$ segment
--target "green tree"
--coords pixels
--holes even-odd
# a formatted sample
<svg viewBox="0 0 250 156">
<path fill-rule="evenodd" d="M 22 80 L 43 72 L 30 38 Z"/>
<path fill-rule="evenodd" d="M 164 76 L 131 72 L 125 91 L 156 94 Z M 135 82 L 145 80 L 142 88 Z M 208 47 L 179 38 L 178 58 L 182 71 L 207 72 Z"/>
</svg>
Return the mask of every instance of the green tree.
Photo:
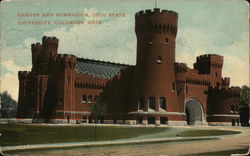
<svg viewBox="0 0 250 156">
<path fill-rule="evenodd" d="M 98 119 L 99 119 L 105 115 L 107 111 L 106 106 L 106 102 L 105 104 L 104 100 L 102 96 L 99 96 L 94 103 L 95 104 L 90 105 L 89 108 L 91 115 L 92 116 L 94 117 L 95 123 L 94 138 L 96 141 L 96 130 Z"/>
<path fill-rule="evenodd" d="M 245 85 L 243 87 L 242 85 L 240 96 L 240 104 L 243 105 L 249 105 L 250 103 L 250 87 L 249 87 Z"/>
<path fill-rule="evenodd" d="M 5 92 L 0 93 L 0 117 L 2 118 L 6 118 L 15 117 L 16 115 L 17 107 L 17 103 L 11 96 L 7 91 L 3 91 Z"/>
</svg>

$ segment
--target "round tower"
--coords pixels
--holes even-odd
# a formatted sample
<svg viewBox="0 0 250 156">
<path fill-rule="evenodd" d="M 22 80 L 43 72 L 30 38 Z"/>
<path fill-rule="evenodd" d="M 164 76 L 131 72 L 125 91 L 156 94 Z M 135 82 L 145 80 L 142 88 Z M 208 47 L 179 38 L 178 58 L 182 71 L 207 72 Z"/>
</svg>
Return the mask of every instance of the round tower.
<svg viewBox="0 0 250 156">
<path fill-rule="evenodd" d="M 137 49 L 136 70 L 135 85 L 136 92 L 137 104 L 133 104 L 131 111 L 141 110 L 149 112 L 157 112 L 163 110 L 173 112 L 179 112 L 178 106 L 175 79 L 175 68 L 174 64 L 175 60 L 175 41 L 177 33 L 178 18 L 178 14 L 172 11 L 162 10 L 155 8 L 152 12 L 152 10 L 141 11 L 135 14 L 135 30 L 137 38 Z"/>
</svg>

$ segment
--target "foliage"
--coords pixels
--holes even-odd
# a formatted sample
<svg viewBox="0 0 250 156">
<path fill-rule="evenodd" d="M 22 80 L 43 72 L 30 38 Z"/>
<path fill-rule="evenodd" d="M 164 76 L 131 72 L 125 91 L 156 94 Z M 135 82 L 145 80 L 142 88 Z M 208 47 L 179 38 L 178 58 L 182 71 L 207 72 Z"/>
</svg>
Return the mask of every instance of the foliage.
<svg viewBox="0 0 250 156">
<path fill-rule="evenodd" d="M 240 96 L 240 103 L 241 105 L 245 105 L 250 104 L 250 87 L 249 87 L 245 85 L 243 87 L 242 85 Z"/>
<path fill-rule="evenodd" d="M 17 103 L 11 96 L 7 91 L 2 92 L 4 93 L 0 93 L 0 117 L 2 118 L 6 118 L 15 117 L 16 115 L 17 107 Z"/>
<path fill-rule="evenodd" d="M 96 102 L 94 104 L 90 105 L 89 109 L 91 113 L 91 114 L 94 118 L 95 116 L 96 122 L 98 118 L 103 116 L 105 115 L 107 111 L 106 106 L 107 106 L 105 102 L 104 101 L 103 97 L 100 95 L 96 100 Z"/>
</svg>

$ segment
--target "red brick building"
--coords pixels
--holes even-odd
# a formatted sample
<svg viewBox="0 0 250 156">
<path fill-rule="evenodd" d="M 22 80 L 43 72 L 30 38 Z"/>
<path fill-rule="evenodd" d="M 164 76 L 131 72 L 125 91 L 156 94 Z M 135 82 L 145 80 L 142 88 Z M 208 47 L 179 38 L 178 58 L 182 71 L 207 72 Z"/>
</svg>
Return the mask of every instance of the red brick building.
<svg viewBox="0 0 250 156">
<path fill-rule="evenodd" d="M 98 96 L 102 94 L 107 105 L 108 112 L 102 121 L 114 123 L 145 124 L 192 125 L 230 125 L 239 123 L 239 114 L 238 114 L 240 87 L 229 87 L 230 83 L 230 78 L 222 78 L 223 57 L 215 54 L 208 54 L 197 57 L 196 61 L 193 69 L 188 68 L 186 64 L 175 62 L 175 42 L 178 26 L 178 13 L 171 11 L 156 9 L 152 10 L 141 11 L 135 14 L 135 30 L 137 38 L 137 57 L 135 66 L 80 58 L 72 55 L 60 54 L 57 52 L 59 40 L 57 38 L 43 37 L 42 43 L 32 44 L 32 71 L 19 71 L 18 75 L 20 84 L 19 89 L 18 112 L 17 117 L 24 118 L 45 119 L 56 122 L 63 122 L 79 120 L 88 122 L 92 121 L 88 106 L 94 104 Z"/>
</svg>

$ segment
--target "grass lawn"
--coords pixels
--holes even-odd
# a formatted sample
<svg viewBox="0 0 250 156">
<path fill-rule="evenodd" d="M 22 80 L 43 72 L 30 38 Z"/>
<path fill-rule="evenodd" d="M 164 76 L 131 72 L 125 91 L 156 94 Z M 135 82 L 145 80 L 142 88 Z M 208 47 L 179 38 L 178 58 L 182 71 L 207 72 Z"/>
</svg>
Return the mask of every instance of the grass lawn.
<svg viewBox="0 0 250 156">
<path fill-rule="evenodd" d="M 32 144 L 58 143 L 75 142 L 94 141 L 94 126 L 85 126 L 81 125 L 77 126 L 60 126 L 52 125 L 54 126 L 42 125 L 36 125 L 8 124 L 0 125 L 0 131 L 2 135 L 0 138 L 0 145 L 3 146 L 21 145 Z M 125 127 L 97 126 L 97 133 L 96 140 L 112 140 L 130 138 L 137 137 L 143 135 L 164 132 L 168 128 L 156 127 Z"/>
<path fill-rule="evenodd" d="M 94 141 L 94 125 L 92 126 L 77 125 L 73 126 L 63 125 L 35 125 L 27 124 L 29 125 L 21 124 L 0 124 L 0 131 L 2 135 L 0 138 L 0 146 L 9 146 L 20 145 L 35 144 L 58 143 L 79 142 Z M 97 133 L 96 140 L 100 141 L 111 140 L 123 139 L 134 138 L 151 138 L 174 137 L 178 134 L 183 137 L 194 136 L 209 136 L 230 134 L 234 134 L 239 133 L 234 131 L 216 130 L 188 130 L 175 128 L 157 127 L 128 127 L 106 126 L 97 126 Z"/>
</svg>

